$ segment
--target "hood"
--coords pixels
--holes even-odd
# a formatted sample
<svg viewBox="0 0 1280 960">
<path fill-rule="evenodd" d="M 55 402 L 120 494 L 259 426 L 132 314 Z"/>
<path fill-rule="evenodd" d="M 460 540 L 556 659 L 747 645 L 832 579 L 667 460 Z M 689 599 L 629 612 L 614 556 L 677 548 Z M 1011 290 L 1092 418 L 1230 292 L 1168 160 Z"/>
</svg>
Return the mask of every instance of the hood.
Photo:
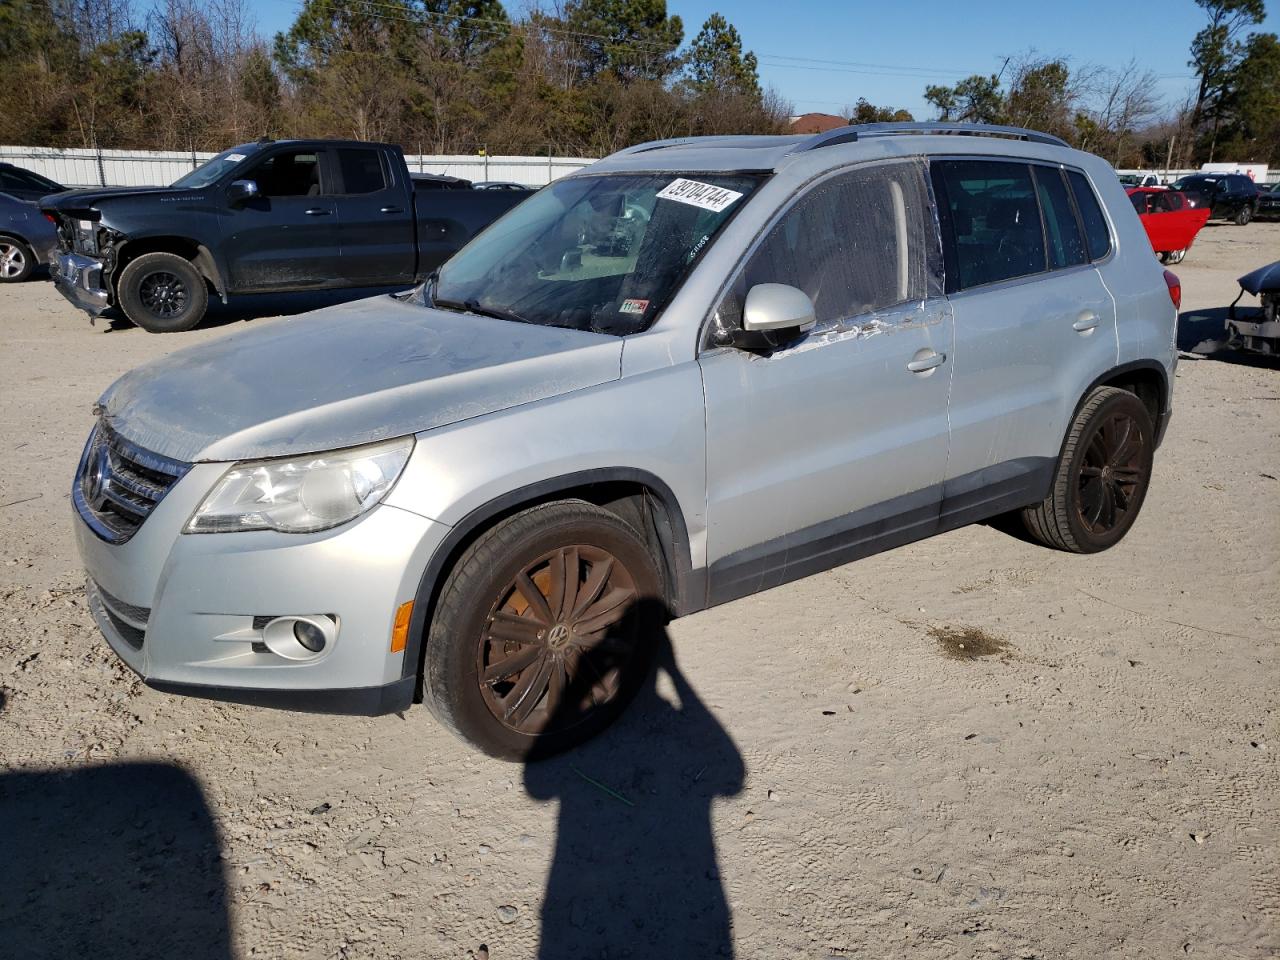
<svg viewBox="0 0 1280 960">
<path fill-rule="evenodd" d="M 1280 260 L 1259 268 L 1240 278 L 1238 282 L 1243 289 L 1252 294 L 1257 295 L 1264 291 L 1275 291 L 1280 290 Z"/>
<path fill-rule="evenodd" d="M 72 189 L 46 196 L 39 202 L 42 209 L 65 213 L 72 213 L 97 207 L 102 201 L 148 195 L 168 195 L 174 198 L 190 198 L 204 195 L 201 189 L 191 188 L 153 187 L 110 187 L 97 188 Z"/>
<path fill-rule="evenodd" d="M 125 374 L 100 398 L 104 416 L 123 436 L 146 449 L 184 462 L 223 461 L 305 454 L 411 434 L 618 379 L 623 340 L 610 336 L 440 311 L 382 296 L 253 326 L 210 343 L 184 349 Z"/>
</svg>

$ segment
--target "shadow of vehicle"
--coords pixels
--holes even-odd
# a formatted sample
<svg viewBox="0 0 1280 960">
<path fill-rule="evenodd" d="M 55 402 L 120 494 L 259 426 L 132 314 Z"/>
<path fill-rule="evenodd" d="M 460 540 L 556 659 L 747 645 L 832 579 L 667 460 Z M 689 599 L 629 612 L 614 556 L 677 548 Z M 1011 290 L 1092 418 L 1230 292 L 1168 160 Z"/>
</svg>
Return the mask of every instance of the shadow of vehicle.
<svg viewBox="0 0 1280 960">
<path fill-rule="evenodd" d="M 659 632 L 655 661 L 636 700 L 609 732 L 562 756 L 530 762 L 525 769 L 525 788 L 534 798 L 560 800 L 555 853 L 544 896 L 539 957 L 543 960 L 574 960 L 585 957 L 677 958 L 733 956 L 731 915 L 720 877 L 711 820 L 713 800 L 741 792 L 745 765 L 730 737 L 704 706 L 678 668 L 665 630 Z M 659 690 L 659 676 L 665 676 L 678 703 L 672 704 Z"/>
<path fill-rule="evenodd" d="M 1176 341 L 1177 349 L 1185 354 L 1193 354 L 1199 358 L 1241 365 L 1274 369 L 1280 366 L 1280 359 L 1242 350 L 1227 348 L 1225 322 L 1228 317 L 1229 307 L 1218 307 L 1184 311 L 1179 314 Z M 1237 308 L 1238 316 L 1245 317 L 1251 309 L 1248 305 Z"/>
<path fill-rule="evenodd" d="M 157 762 L 0 773 L 0 858 L 4 879 L 0 886 L 0 952 L 17 960 L 62 960 L 73 957 L 131 960 L 229 960 L 232 956 L 227 898 L 218 834 L 199 784 L 186 772 L 172 765 Z"/>
<path fill-rule="evenodd" d="M 324 290 L 290 293 L 273 293 L 235 296 L 225 306 L 216 295 L 210 294 L 208 312 L 196 329 L 208 329 L 246 322 L 265 317 L 292 316 L 344 303 L 403 291 L 410 288 L 405 285 L 388 287 Z M 118 307 L 112 307 L 100 318 L 108 322 L 112 331 L 137 329 Z"/>
</svg>

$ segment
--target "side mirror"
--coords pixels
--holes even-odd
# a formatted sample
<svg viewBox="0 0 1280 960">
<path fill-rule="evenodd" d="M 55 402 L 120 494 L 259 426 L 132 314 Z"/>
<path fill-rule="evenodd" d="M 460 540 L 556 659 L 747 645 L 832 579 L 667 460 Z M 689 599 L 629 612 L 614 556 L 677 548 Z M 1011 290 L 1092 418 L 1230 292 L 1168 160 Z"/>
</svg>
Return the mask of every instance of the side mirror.
<svg viewBox="0 0 1280 960">
<path fill-rule="evenodd" d="M 815 325 L 816 321 L 814 304 L 808 295 L 796 287 L 774 282 L 754 285 L 748 292 L 745 302 L 741 328 L 729 332 L 727 345 L 750 351 L 767 352 L 777 349 L 796 339 Z"/>
<path fill-rule="evenodd" d="M 257 183 L 252 180 L 235 180 L 228 187 L 228 200 L 233 205 L 239 205 L 260 195 Z"/>
</svg>

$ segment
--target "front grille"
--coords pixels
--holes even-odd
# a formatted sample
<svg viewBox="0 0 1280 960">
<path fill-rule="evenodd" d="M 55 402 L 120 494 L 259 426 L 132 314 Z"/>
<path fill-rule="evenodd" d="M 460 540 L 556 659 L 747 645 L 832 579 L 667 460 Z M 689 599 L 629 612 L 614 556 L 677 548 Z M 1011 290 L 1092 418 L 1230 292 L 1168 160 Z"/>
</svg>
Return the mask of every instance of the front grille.
<svg viewBox="0 0 1280 960">
<path fill-rule="evenodd" d="M 96 600 L 101 610 L 117 633 L 132 647 L 138 651 L 142 648 L 150 612 L 148 608 L 126 603 L 115 597 L 90 578 L 87 585 L 91 601 Z"/>
<path fill-rule="evenodd" d="M 73 501 L 82 518 L 101 539 L 114 543 L 123 543 L 129 539 L 177 481 L 190 469 L 188 465 L 145 450 L 119 436 L 101 420 L 91 434 L 81 459 L 73 486 Z"/>
</svg>

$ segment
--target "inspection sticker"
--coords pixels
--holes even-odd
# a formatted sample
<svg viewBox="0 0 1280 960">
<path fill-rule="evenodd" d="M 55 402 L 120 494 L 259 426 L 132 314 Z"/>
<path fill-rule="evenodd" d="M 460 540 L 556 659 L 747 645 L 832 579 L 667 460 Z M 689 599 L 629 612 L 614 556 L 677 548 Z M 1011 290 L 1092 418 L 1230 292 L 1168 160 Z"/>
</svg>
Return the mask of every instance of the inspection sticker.
<svg viewBox="0 0 1280 960">
<path fill-rule="evenodd" d="M 643 314 L 647 309 L 649 305 L 649 300 L 645 299 L 627 299 L 622 302 L 618 312 L 632 314 Z"/>
<path fill-rule="evenodd" d="M 668 199 L 716 212 L 722 211 L 742 197 L 743 193 L 701 182 L 682 178 L 678 178 L 656 194 L 656 199 Z"/>
<path fill-rule="evenodd" d="M 239 154 L 229 154 L 225 159 L 229 162 L 237 163 L 245 159 L 245 155 Z"/>
</svg>

